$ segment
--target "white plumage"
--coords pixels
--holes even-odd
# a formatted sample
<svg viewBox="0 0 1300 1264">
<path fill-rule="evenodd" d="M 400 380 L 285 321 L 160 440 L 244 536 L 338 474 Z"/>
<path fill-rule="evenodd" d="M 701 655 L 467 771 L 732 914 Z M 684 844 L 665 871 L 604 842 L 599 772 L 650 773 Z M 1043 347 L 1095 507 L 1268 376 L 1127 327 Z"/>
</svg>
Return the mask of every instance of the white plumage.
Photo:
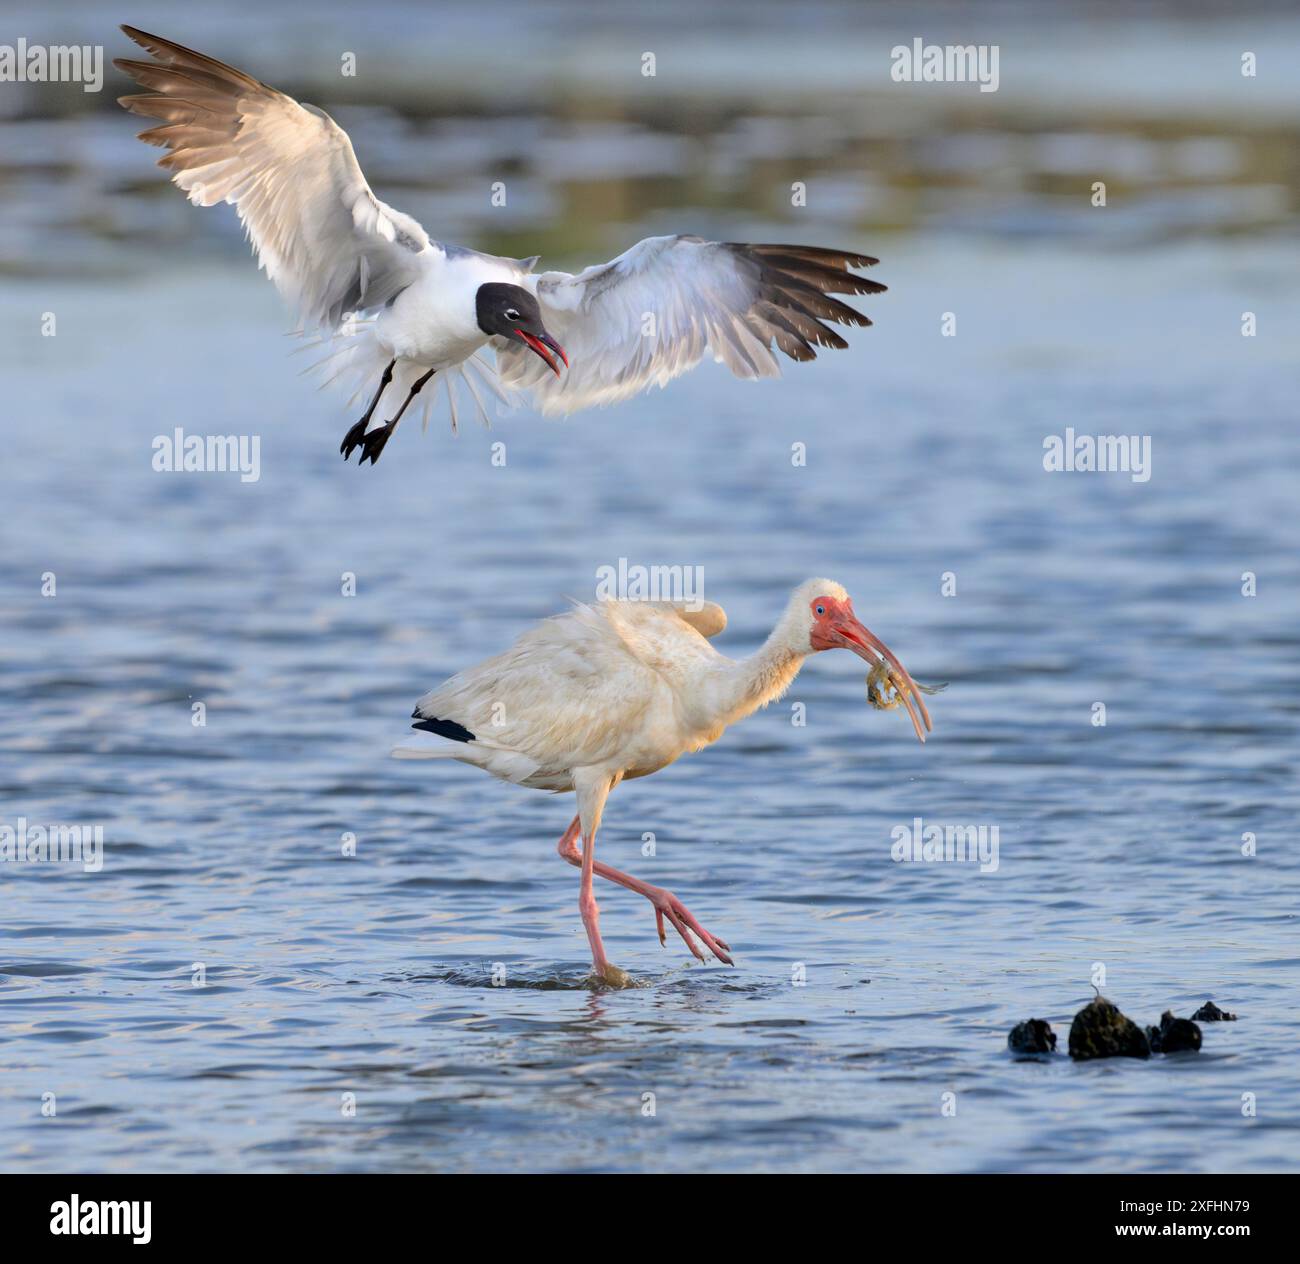
<svg viewBox="0 0 1300 1264">
<path fill-rule="evenodd" d="M 157 55 L 162 64 L 119 60 L 118 65 L 156 94 L 121 99 L 129 110 L 164 121 L 140 138 L 172 150 L 160 162 L 196 206 L 211 206 L 224 201 L 235 206 L 264 269 L 288 302 L 312 325 L 338 326 L 346 312 L 381 306 L 421 275 L 420 257 L 431 245 L 419 222 L 377 200 L 365 179 L 346 133 L 323 111 L 299 103 L 228 65 L 125 26 L 126 33 Z"/>
<path fill-rule="evenodd" d="M 535 789 L 577 792 L 578 814 L 559 846 L 566 859 L 584 865 L 583 913 L 598 974 L 609 977 L 589 886 L 593 872 L 650 897 L 659 917 L 669 916 L 697 957 L 704 957 L 688 932 L 694 932 L 719 959 L 730 962 L 726 944 L 705 932 L 672 895 L 594 861 L 594 839 L 608 794 L 623 779 L 645 776 L 717 740 L 727 727 L 783 695 L 809 653 L 836 647 L 851 648 L 871 664 L 886 661 L 922 742 L 930 719 L 915 684 L 886 647 L 856 620 L 847 592 L 833 580 L 813 579 L 796 589 L 770 636 L 755 654 L 735 661 L 719 653 L 708 640 L 727 626 L 722 607 L 706 603 L 696 611 L 677 603 L 612 601 L 578 605 L 527 630 L 509 649 L 455 675 L 420 699 L 414 711 L 416 733 L 393 749 L 396 758 L 452 758 L 478 767 L 498 778 Z M 580 855 L 575 844 L 579 831 L 586 845 Z"/>
<path fill-rule="evenodd" d="M 622 401 L 653 386 L 663 387 L 710 356 L 742 380 L 781 376 L 777 348 L 799 362 L 816 358 L 813 346 L 847 347 L 847 342 L 817 318 L 867 327 L 869 319 L 829 295 L 835 292 L 866 294 L 886 288 L 846 270 L 876 264 L 875 258 L 804 247 L 711 242 L 686 234 L 644 239 L 609 263 L 591 266 L 578 275 L 550 271 L 530 280 L 549 328 L 568 350 L 572 368 L 559 380 L 512 344 L 497 349 L 501 375 L 506 386 L 527 390 L 542 413 L 561 414 Z"/>
<path fill-rule="evenodd" d="M 644 775 L 713 740 L 723 731 L 708 714 L 733 679 L 733 662 L 716 652 L 696 627 L 722 629 L 726 621 L 720 607 L 709 605 L 697 614 L 682 607 L 659 603 L 609 601 L 575 607 L 528 630 L 507 651 L 461 672 L 419 700 L 416 717 L 451 721 L 476 734 L 472 743 L 434 739 L 439 745 L 394 750 L 397 756 L 440 754 L 472 763 L 501 778 L 534 788 L 569 792 L 579 769 L 600 769 L 619 779 Z"/>
</svg>

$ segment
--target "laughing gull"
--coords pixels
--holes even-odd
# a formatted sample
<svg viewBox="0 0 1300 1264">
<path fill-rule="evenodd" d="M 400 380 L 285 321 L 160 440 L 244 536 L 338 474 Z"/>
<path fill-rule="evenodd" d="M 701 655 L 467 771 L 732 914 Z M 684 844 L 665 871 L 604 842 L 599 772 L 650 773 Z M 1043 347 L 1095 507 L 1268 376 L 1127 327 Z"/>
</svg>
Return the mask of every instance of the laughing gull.
<svg viewBox="0 0 1300 1264">
<path fill-rule="evenodd" d="M 378 200 L 363 176 L 347 134 L 322 110 L 297 101 L 222 62 L 127 25 L 122 30 L 157 60 L 114 60 L 148 92 L 119 98 L 127 110 L 162 122 L 139 137 L 169 151 L 159 162 L 194 204 L 234 204 L 263 268 L 306 325 L 317 327 L 332 351 L 323 363 L 358 396 L 379 378 L 365 415 L 347 433 L 339 451 L 375 462 L 415 396 L 436 373 L 446 383 L 453 431 L 457 423 L 456 379 L 468 388 L 481 421 L 488 422 L 479 384 L 509 403 L 521 391 L 546 415 L 617 402 L 678 377 L 709 355 L 743 379 L 780 376 L 776 348 L 797 362 L 816 359 L 815 347 L 846 348 L 846 341 L 824 321 L 863 327 L 872 322 L 832 294 L 870 295 L 886 288 L 851 272 L 878 262 L 860 253 L 803 246 L 712 242 L 688 234 L 646 238 L 615 259 L 578 273 L 533 272 L 537 259 L 508 259 L 433 241 L 417 221 Z M 406 396 L 391 420 L 371 426 L 380 398 L 393 382 Z"/>
</svg>

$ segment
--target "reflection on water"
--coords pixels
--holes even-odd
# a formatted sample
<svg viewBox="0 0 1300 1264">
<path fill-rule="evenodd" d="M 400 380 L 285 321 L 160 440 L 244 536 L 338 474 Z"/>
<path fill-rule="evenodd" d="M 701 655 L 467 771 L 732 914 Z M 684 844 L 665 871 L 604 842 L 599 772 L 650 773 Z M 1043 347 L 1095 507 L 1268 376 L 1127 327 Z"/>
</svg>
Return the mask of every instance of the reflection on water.
<svg viewBox="0 0 1300 1264">
<path fill-rule="evenodd" d="M 1004 50 L 1005 102 L 928 101 L 913 113 L 840 73 L 839 8 L 817 9 L 828 69 L 817 97 L 811 50 L 745 94 L 722 32 L 691 55 L 718 68 L 711 94 L 671 73 L 674 41 L 659 29 L 657 82 L 620 94 L 601 56 L 559 90 L 534 62 L 494 108 L 484 87 L 448 94 L 455 59 L 426 34 L 396 42 L 387 95 L 362 75 L 339 110 L 379 191 L 448 239 L 584 262 L 661 227 L 832 241 L 881 255 L 874 327 L 779 383 L 739 384 L 712 367 L 630 405 L 554 423 L 521 413 L 485 432 L 403 431 L 374 471 L 338 460 L 346 410 L 296 377 L 276 296 L 247 261 L 231 216 L 187 208 L 106 101 L 63 117 L 11 111 L 0 161 L 0 346 L 8 403 L 0 656 L 9 706 L 0 713 L 0 819 L 102 824 L 104 871 L 2 866 L 0 1164 L 7 1168 L 1202 1170 L 1296 1167 L 1295 821 L 1299 559 L 1294 532 L 1296 300 L 1294 128 L 1270 108 L 1187 110 L 1177 55 L 1204 64 L 1203 27 L 1133 28 L 1162 90 L 1113 108 L 1080 80 L 1033 104 Z M 856 659 L 808 664 L 789 696 L 706 751 L 612 795 L 599 846 L 608 861 L 670 888 L 738 950 L 736 969 L 693 964 L 679 943 L 660 949 L 646 901 L 617 887 L 600 892 L 607 947 L 641 987 L 591 993 L 575 872 L 554 854 L 572 806 L 455 768 L 388 761 L 418 694 L 592 586 L 619 559 L 703 565 L 707 597 L 728 608 L 727 651 L 754 648 L 800 579 L 830 573 L 850 587 L 860 614 L 922 680 L 949 680 L 924 749 L 901 716 L 868 710 Z M 1004 1048 L 1009 1027 L 1032 1014 L 1064 1034 L 1099 962 L 1111 997 L 1143 1024 L 1214 998 L 1242 1021 L 1207 1029 L 1201 1055 L 1122 1065 L 1016 1061 Z M 154 474 L 150 443 L 174 427 L 261 435 L 262 478 Z M 893 863 L 891 831 L 916 819 L 1000 827 L 999 871 Z M 1151 436 L 1152 479 L 1043 473 L 1043 439 L 1066 430 Z M 242 59 L 270 79 L 289 47 L 271 29 Z M 344 43 L 345 12 L 326 6 L 303 54 Z M 586 46 L 643 45 L 642 31 L 617 25 L 583 34 Z M 1041 37 L 1025 35 L 1028 82 L 1051 76 Z M 787 10 L 750 6 L 775 49 Z M 1110 204 L 1094 212 L 1085 191 L 1104 161 Z M 486 205 L 493 178 L 508 180 L 508 207 Z M 791 181 L 808 180 L 808 207 L 790 207 Z M 324 80 L 301 63 L 285 87 Z"/>
</svg>

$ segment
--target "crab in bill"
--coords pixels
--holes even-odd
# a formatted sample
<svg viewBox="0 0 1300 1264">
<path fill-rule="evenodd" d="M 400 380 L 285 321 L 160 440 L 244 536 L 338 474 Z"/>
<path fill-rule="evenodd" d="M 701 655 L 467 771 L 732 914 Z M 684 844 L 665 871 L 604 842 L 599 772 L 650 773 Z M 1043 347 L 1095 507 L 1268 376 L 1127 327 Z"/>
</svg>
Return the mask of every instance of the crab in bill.
<svg viewBox="0 0 1300 1264">
<path fill-rule="evenodd" d="M 905 686 L 888 660 L 879 659 L 866 676 L 867 700 L 873 708 L 883 711 L 893 710 L 905 704 L 906 699 Z M 935 695 L 947 688 L 946 683 L 935 686 L 929 686 L 916 682 L 916 688 L 926 695 Z"/>
</svg>

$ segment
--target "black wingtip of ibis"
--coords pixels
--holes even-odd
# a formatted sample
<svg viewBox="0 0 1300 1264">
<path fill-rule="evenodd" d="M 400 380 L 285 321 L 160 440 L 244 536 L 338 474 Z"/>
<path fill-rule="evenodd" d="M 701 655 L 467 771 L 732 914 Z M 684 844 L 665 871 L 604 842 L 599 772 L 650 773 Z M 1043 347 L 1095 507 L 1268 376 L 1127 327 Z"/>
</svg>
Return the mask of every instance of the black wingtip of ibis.
<svg viewBox="0 0 1300 1264">
<path fill-rule="evenodd" d="M 417 730 L 423 730 L 450 740 L 466 743 L 476 740 L 475 735 L 465 727 L 453 721 L 431 718 L 421 718 L 418 708 L 412 714 L 416 721 L 411 727 Z"/>
</svg>

